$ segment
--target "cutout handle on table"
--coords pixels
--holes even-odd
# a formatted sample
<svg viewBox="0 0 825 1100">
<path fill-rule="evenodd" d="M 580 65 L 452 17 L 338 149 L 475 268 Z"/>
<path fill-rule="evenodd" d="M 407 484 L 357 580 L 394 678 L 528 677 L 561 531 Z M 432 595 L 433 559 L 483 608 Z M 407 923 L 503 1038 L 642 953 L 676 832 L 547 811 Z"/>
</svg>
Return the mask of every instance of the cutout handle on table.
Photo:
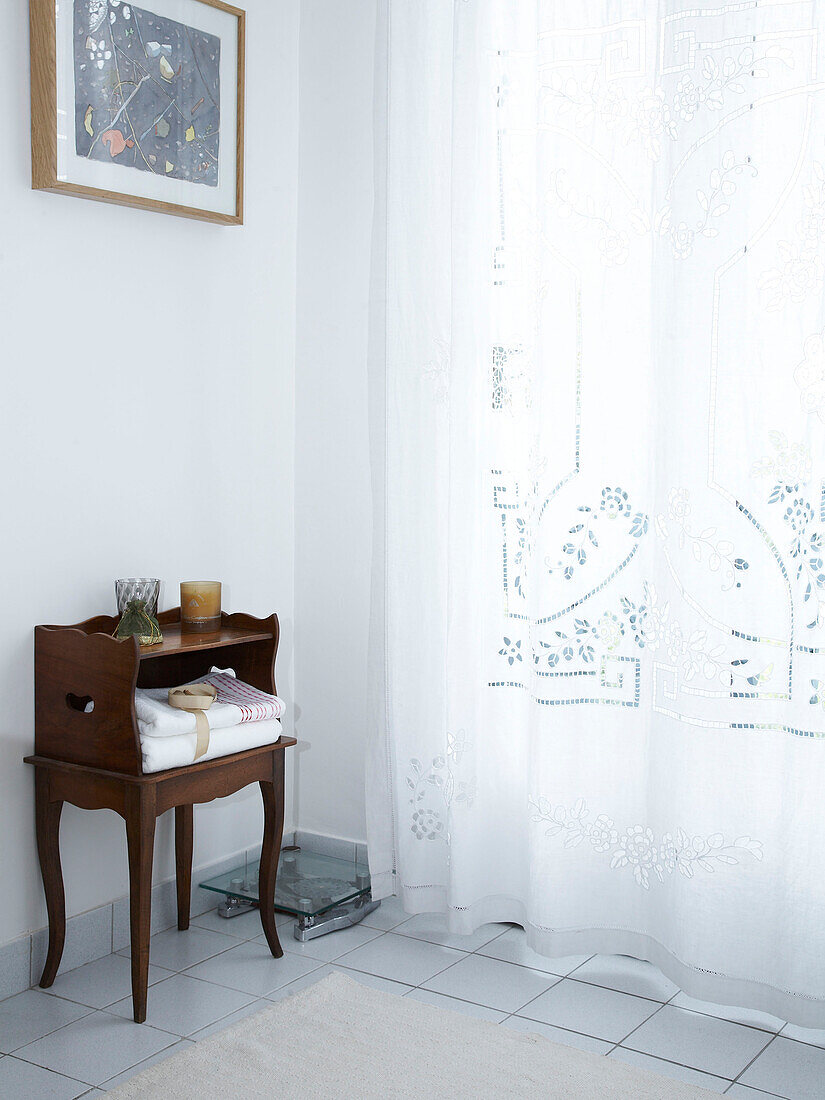
<svg viewBox="0 0 825 1100">
<path fill-rule="evenodd" d="M 93 712 L 95 704 L 91 696 L 86 695 L 82 696 L 78 696 L 72 693 L 68 693 L 66 697 L 66 702 L 69 708 L 81 713 L 89 714 Z"/>
</svg>

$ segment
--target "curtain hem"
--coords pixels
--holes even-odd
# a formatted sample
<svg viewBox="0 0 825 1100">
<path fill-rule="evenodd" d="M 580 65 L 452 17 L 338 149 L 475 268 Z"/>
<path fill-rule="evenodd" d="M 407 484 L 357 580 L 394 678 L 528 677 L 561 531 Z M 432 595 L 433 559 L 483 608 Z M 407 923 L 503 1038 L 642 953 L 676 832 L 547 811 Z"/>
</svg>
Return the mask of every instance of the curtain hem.
<svg viewBox="0 0 825 1100">
<path fill-rule="evenodd" d="M 608 927 L 572 929 L 554 929 L 537 926 L 530 922 L 524 903 L 509 896 L 489 896 L 468 907 L 453 906 L 447 902 L 448 890 L 443 885 L 409 886 L 399 885 L 397 892 L 405 911 L 412 915 L 437 912 L 447 915 L 450 932 L 470 935 L 486 923 L 512 923 L 526 930 L 528 946 L 539 954 L 550 958 L 568 955 L 622 954 L 652 963 L 689 997 L 723 1006 L 736 1006 L 767 1013 L 783 1021 L 809 1028 L 825 1029 L 825 1001 L 803 993 L 780 989 L 758 980 L 732 977 L 685 963 L 653 936 L 636 930 Z"/>
</svg>

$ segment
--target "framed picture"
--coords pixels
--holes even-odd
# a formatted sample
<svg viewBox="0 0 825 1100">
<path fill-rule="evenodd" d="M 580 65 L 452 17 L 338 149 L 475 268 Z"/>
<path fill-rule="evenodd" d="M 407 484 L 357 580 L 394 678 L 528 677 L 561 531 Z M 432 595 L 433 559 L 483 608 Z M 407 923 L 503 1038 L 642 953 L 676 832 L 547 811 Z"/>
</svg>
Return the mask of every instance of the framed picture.
<svg viewBox="0 0 825 1100">
<path fill-rule="evenodd" d="M 32 105 L 32 186 L 41 189 L 230 225 L 243 223 L 244 69 L 245 13 L 221 0 L 141 0 L 140 6 L 123 0 L 30 0 Z"/>
</svg>

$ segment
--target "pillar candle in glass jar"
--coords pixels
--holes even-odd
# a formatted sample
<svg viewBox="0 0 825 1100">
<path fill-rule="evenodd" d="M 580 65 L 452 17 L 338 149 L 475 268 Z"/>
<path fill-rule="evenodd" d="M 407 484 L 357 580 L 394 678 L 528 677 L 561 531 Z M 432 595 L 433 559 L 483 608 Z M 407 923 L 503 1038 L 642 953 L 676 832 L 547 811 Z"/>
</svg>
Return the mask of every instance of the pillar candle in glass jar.
<svg viewBox="0 0 825 1100">
<path fill-rule="evenodd" d="M 216 631 L 220 628 L 221 605 L 221 583 L 216 581 L 190 581 L 180 583 L 181 629 L 185 631 Z"/>
</svg>

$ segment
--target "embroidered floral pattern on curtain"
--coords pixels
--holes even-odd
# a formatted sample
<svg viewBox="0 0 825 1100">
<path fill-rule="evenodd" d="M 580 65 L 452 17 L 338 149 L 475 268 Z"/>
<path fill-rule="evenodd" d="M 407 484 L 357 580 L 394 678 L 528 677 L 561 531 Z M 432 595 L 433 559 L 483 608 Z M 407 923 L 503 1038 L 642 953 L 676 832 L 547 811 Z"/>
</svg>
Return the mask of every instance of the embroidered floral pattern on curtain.
<svg viewBox="0 0 825 1100">
<path fill-rule="evenodd" d="M 538 0 L 534 5 L 491 0 L 390 4 L 388 142 L 386 731 L 389 768 L 372 780 L 372 802 L 386 783 L 395 814 L 371 819 L 371 846 L 393 855 L 398 889 L 410 911 L 445 909 L 457 931 L 488 920 L 516 920 L 539 951 L 624 951 L 652 959 L 691 993 L 752 1004 L 788 1018 L 825 1025 L 825 815 L 820 808 L 825 781 L 825 315 L 822 296 L 825 228 L 825 91 L 821 1 L 688 5 L 672 0 Z"/>
</svg>

